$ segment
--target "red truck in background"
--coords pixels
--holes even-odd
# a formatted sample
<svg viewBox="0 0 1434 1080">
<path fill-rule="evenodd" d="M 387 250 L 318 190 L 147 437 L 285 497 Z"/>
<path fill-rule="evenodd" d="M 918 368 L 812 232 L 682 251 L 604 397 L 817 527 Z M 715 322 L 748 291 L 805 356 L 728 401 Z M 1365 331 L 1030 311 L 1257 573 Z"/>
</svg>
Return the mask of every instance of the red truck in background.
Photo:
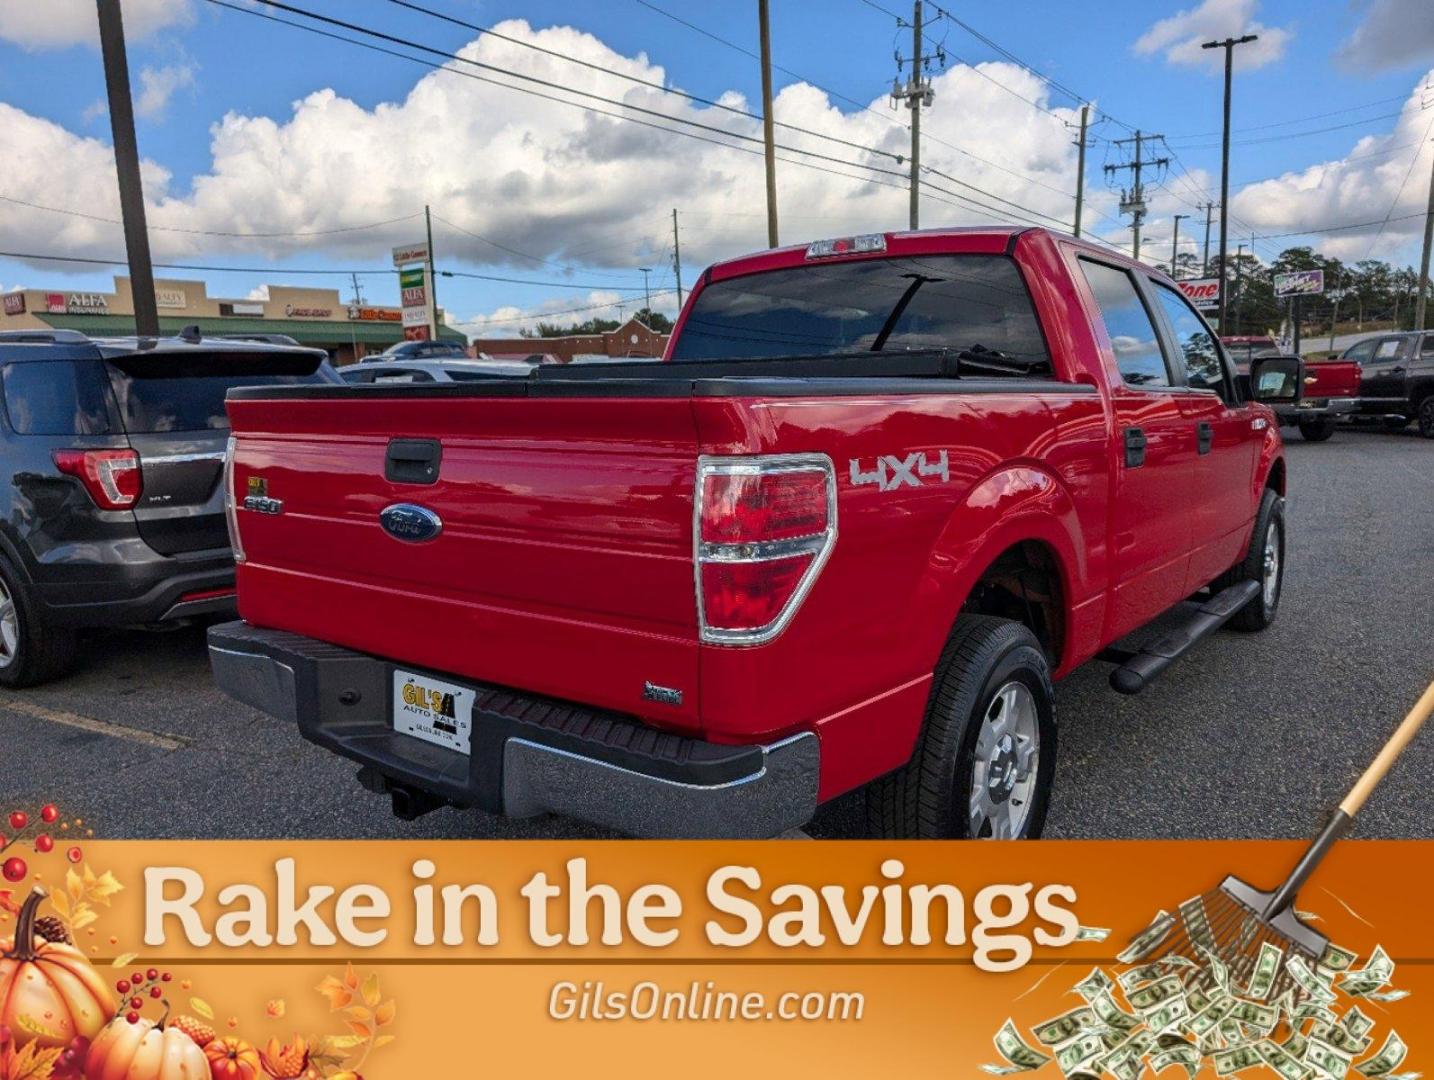
<svg viewBox="0 0 1434 1080">
<path fill-rule="evenodd" d="M 1304 441 L 1324 442 L 1333 435 L 1339 417 L 1352 415 L 1359 411 L 1361 370 L 1358 363 L 1341 359 L 1307 362 L 1300 397 L 1296 402 L 1277 404 L 1274 409 L 1281 424 L 1297 426 Z M 1222 336 L 1221 341 L 1234 361 L 1238 373 L 1247 374 L 1254 358 L 1286 355 L 1271 336 Z"/>
<path fill-rule="evenodd" d="M 406 818 L 447 803 L 521 816 L 554 811 L 637 835 L 769 836 L 806 823 L 820 802 L 865 785 L 872 831 L 884 836 L 1019 837 L 1039 835 L 1049 802 L 1057 735 L 1053 682 L 1094 657 L 1114 663 L 1112 686 L 1132 694 L 1221 624 L 1258 631 L 1275 619 L 1283 579 L 1285 462 L 1271 403 L 1296 399 L 1302 365 L 1288 358 L 1258 359 L 1241 378 L 1203 320 L 1164 275 L 1096 246 L 1040 229 L 981 228 L 867 235 L 760 253 L 709 267 L 681 312 L 664 362 L 556 368 L 481 383 L 262 389 L 230 393 L 232 433 L 226 473 L 242 620 L 210 629 L 211 662 L 219 685 L 234 697 L 297 725 L 303 737 L 361 763 L 360 780 Z M 1172 627 L 1148 645 L 1122 650 L 1112 644 L 1178 605 Z"/>
</svg>

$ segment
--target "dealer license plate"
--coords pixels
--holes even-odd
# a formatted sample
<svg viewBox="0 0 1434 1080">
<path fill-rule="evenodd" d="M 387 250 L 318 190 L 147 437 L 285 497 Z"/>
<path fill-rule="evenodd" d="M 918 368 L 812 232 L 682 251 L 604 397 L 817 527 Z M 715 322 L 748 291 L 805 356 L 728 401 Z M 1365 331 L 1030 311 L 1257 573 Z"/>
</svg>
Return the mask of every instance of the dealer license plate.
<svg viewBox="0 0 1434 1080">
<path fill-rule="evenodd" d="M 471 717 L 475 696 L 475 690 L 425 675 L 396 669 L 393 676 L 393 717 L 395 730 L 466 755 L 470 754 Z"/>
</svg>

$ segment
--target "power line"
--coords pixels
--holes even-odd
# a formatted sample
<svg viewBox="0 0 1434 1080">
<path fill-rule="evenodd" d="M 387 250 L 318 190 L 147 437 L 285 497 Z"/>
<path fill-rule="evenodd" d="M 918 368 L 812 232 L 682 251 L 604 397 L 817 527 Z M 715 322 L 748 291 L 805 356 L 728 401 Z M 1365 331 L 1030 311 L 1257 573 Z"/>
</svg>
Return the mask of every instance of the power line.
<svg viewBox="0 0 1434 1080">
<path fill-rule="evenodd" d="M 1316 128 L 1303 131 L 1264 136 L 1240 140 L 1232 140 L 1232 146 L 1246 146 L 1302 138 L 1374 123 L 1383 120 L 1401 116 L 1403 110 L 1398 110 L 1344 123 Z M 1215 143 L 1184 145 L 1184 149 L 1191 150 L 1213 148 L 1221 144 Z"/>
<path fill-rule="evenodd" d="M 256 232 L 209 230 L 149 224 L 148 230 L 186 234 L 234 238 L 255 238 L 259 239 L 294 238 L 309 236 L 325 236 L 371 229 L 409 220 L 421 216 L 421 211 L 410 214 L 375 222 L 329 229 L 286 232 Z M 33 209 L 116 225 L 123 225 L 121 220 L 77 210 L 36 203 L 0 193 L 0 200 Z"/>
<path fill-rule="evenodd" d="M 452 327 L 478 327 L 498 325 L 509 325 L 517 323 L 551 318 L 618 306 L 618 301 L 608 301 L 567 309 L 531 313 L 504 319 L 489 319 L 483 318 L 458 322 L 449 322 L 445 324 Z M 675 289 L 654 290 L 650 295 L 655 298 L 674 294 Z"/>
<path fill-rule="evenodd" d="M 571 265 L 542 257 L 529 254 L 507 246 L 456 224 L 438 215 L 432 215 L 433 218 L 449 228 L 510 254 L 538 263 L 551 266 L 565 270 L 575 270 Z"/>
<path fill-rule="evenodd" d="M 1358 111 L 1395 101 L 1406 101 L 1410 95 L 1401 94 L 1379 99 L 1359 105 L 1279 121 L 1233 129 L 1236 134 L 1270 129 Z M 1191 133 L 1170 137 L 1181 141 L 1189 139 L 1219 136 L 1221 131 Z M 1419 89 L 1428 89 L 1427 85 Z"/>
</svg>

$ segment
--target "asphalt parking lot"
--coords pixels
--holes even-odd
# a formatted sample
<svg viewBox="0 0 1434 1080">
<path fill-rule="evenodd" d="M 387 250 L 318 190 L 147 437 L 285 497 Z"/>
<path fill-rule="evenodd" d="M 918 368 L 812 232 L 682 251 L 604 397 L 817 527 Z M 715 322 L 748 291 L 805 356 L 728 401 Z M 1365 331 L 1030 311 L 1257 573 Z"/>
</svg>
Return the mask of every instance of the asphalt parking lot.
<svg viewBox="0 0 1434 1080">
<path fill-rule="evenodd" d="M 1324 445 L 1290 438 L 1286 593 L 1278 623 L 1262 636 L 1220 632 L 1137 698 L 1123 698 L 1107 689 L 1105 665 L 1091 664 L 1058 687 L 1060 754 L 1048 838 L 1239 838 L 1305 836 L 1337 801 L 1434 672 L 1434 441 L 1368 429 L 1345 429 Z M 385 800 L 358 789 L 352 765 L 302 741 L 292 728 L 236 704 L 212 687 L 200 628 L 165 633 L 115 632 L 90 640 L 77 673 L 55 684 L 19 693 L 0 690 L 0 789 L 6 807 L 55 801 L 106 837 L 568 837 L 602 835 L 585 825 L 553 817 L 510 823 L 475 812 L 446 809 L 407 824 L 391 817 Z M 1360 817 L 1358 836 L 1434 838 L 1434 730 L 1415 743 Z M 848 797 L 824 808 L 809 830 L 818 837 L 858 835 L 859 807 Z"/>
</svg>

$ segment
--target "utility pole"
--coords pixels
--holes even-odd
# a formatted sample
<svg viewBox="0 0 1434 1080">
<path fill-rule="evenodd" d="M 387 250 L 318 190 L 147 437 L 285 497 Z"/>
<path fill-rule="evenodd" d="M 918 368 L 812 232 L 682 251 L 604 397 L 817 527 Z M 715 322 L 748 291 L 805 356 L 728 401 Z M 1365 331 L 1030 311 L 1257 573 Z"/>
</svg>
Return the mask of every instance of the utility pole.
<svg viewBox="0 0 1434 1080">
<path fill-rule="evenodd" d="M 1236 304 L 1234 316 L 1234 327 L 1238 327 L 1242 297 L 1242 271 L 1243 241 L 1237 247 L 1235 271 L 1235 292 Z M 1222 255 L 1220 294 L 1223 300 L 1225 293 L 1225 287 L 1224 283 L 1225 271 L 1224 259 Z M 1219 333 L 1227 336 L 1233 332 L 1234 328 L 1227 332 L 1225 327 L 1222 307 Z"/>
<path fill-rule="evenodd" d="M 673 224 L 673 259 L 677 296 L 677 306 L 679 313 L 683 306 L 683 291 L 677 209 L 673 208 L 672 212 Z"/>
<path fill-rule="evenodd" d="M 1134 161 L 1117 165 L 1105 165 L 1105 173 L 1110 174 L 1124 170 L 1131 170 L 1133 179 L 1130 191 L 1124 191 L 1119 209 L 1122 214 L 1128 213 L 1132 215 L 1133 241 L 1133 259 L 1140 260 L 1141 232 L 1147 206 L 1144 200 L 1143 170 L 1147 168 L 1162 168 L 1169 164 L 1169 157 L 1146 160 L 1142 157 L 1143 145 L 1146 141 L 1159 140 L 1164 136 L 1145 133 L 1137 130 L 1132 138 L 1115 141 L 1116 146 L 1134 144 Z"/>
<path fill-rule="evenodd" d="M 1227 248 L 1227 231 L 1229 216 L 1229 155 L 1230 145 L 1233 50 L 1235 46 L 1257 40 L 1257 35 L 1247 34 L 1239 38 L 1228 37 L 1222 41 L 1212 41 L 1201 44 L 1203 49 L 1221 48 L 1225 49 L 1224 66 L 1223 129 L 1222 144 L 1220 245 L 1221 273 L 1219 288 L 1218 321 L 1220 333 L 1226 333 L 1225 320 L 1227 308 L 1227 288 L 1224 271 Z"/>
<path fill-rule="evenodd" d="M 1424 329 L 1430 280 L 1431 249 L 1434 245 L 1434 167 L 1431 167 L 1431 176 L 1422 250 L 1420 275 L 1419 275 L 1413 328 L 1417 331 Z"/>
<path fill-rule="evenodd" d="M 120 0 L 97 0 L 99 27 L 124 233 L 137 336 L 158 338 L 160 330 L 146 220 Z"/>
<path fill-rule="evenodd" d="M 923 0 L 914 0 L 912 24 L 912 52 L 909 77 L 904 85 L 900 82 L 900 71 L 906 62 L 897 54 L 898 77 L 894 82 L 891 95 L 893 102 L 903 101 L 912 112 L 911 133 L 909 214 L 909 227 L 913 230 L 919 229 L 920 164 L 920 122 L 921 108 L 933 105 L 934 91 L 929 81 L 923 78 L 923 72 L 932 58 L 923 54 Z M 939 49 L 934 56 L 944 64 L 944 51 Z"/>
<path fill-rule="evenodd" d="M 1089 104 L 1082 105 L 1079 131 L 1078 148 L 1078 171 L 1075 200 L 1074 234 L 1078 239 L 1081 235 L 1082 215 L 1084 196 L 1086 150 L 1089 112 Z"/>
<path fill-rule="evenodd" d="M 1206 212 L 1203 258 L 1203 276 L 1208 277 L 1210 273 L 1210 234 L 1214 202 L 1208 202 L 1202 207 Z"/>
<path fill-rule="evenodd" d="M 768 238 L 769 247 L 774 248 L 778 246 L 778 229 L 775 162 L 774 129 L 769 16 L 769 0 L 758 0 L 761 74 L 763 101 L 763 120 Z"/>
<path fill-rule="evenodd" d="M 647 267 L 641 267 L 637 268 L 644 274 L 645 311 L 646 317 L 642 324 L 651 330 L 651 315 L 652 315 L 650 303 L 649 276 L 651 272 L 651 268 Z"/>
<path fill-rule="evenodd" d="M 353 301 L 355 306 L 361 306 L 365 303 L 357 273 L 351 273 L 351 280 L 353 292 Z"/>
<path fill-rule="evenodd" d="M 1175 214 L 1173 220 L 1174 225 L 1172 241 L 1171 278 L 1178 279 L 1178 261 L 1179 227 L 1181 219 L 1187 219 L 1191 215 L 1181 214 Z"/>
<path fill-rule="evenodd" d="M 426 203 L 425 208 L 425 216 L 427 240 L 427 260 L 428 280 L 427 284 L 428 298 L 430 340 L 438 341 L 438 325 L 436 289 L 436 275 L 434 263 L 434 251 L 430 209 Z"/>
</svg>

